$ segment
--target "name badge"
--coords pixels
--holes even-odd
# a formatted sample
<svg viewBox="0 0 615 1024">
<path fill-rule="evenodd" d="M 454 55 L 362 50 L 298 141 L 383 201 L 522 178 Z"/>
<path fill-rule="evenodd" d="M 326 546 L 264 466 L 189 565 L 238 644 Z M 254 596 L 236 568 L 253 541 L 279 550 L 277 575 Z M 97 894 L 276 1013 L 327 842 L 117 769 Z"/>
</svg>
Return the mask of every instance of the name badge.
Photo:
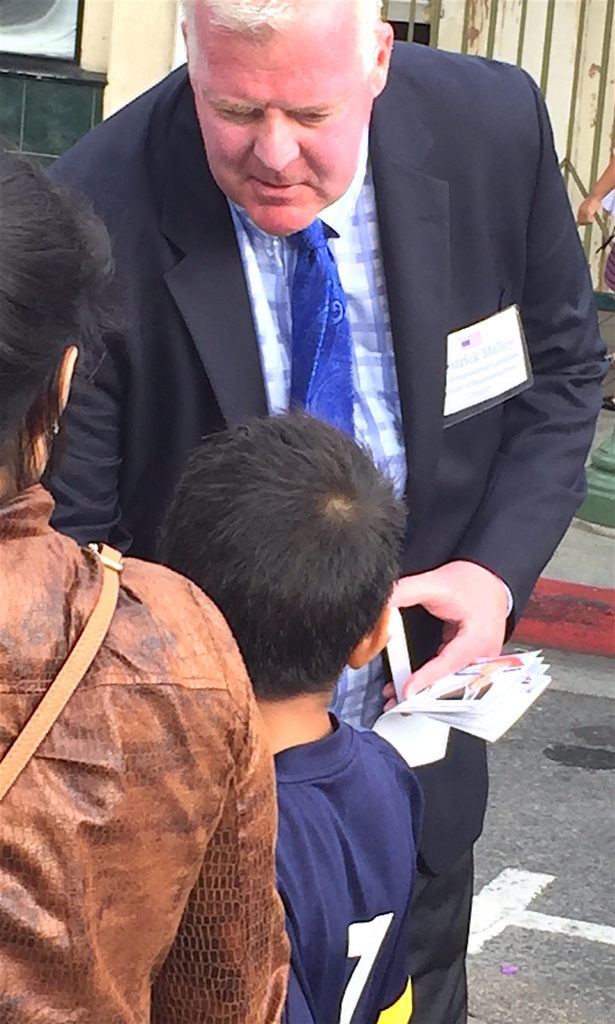
<svg viewBox="0 0 615 1024">
<path fill-rule="evenodd" d="M 450 333 L 447 338 L 447 364 L 444 409 L 445 427 L 494 406 L 530 387 L 534 381 L 519 310 L 515 304 L 489 317 L 465 328 Z"/>
</svg>

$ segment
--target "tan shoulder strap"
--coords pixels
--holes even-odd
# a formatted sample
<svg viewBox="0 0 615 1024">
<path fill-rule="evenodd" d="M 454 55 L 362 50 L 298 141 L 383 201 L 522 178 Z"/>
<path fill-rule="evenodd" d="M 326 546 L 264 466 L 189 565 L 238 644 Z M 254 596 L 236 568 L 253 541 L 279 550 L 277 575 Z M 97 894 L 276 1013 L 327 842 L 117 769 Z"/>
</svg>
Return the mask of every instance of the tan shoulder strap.
<svg viewBox="0 0 615 1024">
<path fill-rule="evenodd" d="M 96 552 L 103 569 L 101 590 L 88 620 L 81 634 L 60 671 L 51 684 L 24 727 L 0 762 L 0 802 L 31 759 L 61 713 L 89 668 L 103 641 L 110 625 L 117 602 L 119 587 L 119 575 L 122 569 L 122 557 L 117 551 L 104 545 L 89 545 L 90 549 Z"/>
</svg>

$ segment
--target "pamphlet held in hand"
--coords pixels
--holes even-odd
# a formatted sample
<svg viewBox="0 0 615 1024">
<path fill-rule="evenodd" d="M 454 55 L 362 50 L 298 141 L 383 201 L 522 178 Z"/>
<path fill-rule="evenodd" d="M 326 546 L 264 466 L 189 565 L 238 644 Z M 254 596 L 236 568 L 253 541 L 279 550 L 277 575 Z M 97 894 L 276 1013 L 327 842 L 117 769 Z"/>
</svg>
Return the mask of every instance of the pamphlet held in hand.
<svg viewBox="0 0 615 1024">
<path fill-rule="evenodd" d="M 551 679 L 540 651 L 506 654 L 493 658 L 483 659 L 436 682 L 429 688 L 400 702 L 376 721 L 374 730 L 390 742 L 413 767 L 442 759 L 446 751 L 449 727 L 453 727 L 492 742 L 504 734 L 545 690 Z M 401 698 L 401 688 L 409 677 L 409 658 L 405 665 L 399 651 L 406 644 L 401 616 L 396 612 L 392 627 L 392 653 L 389 658 L 397 694 Z"/>
</svg>

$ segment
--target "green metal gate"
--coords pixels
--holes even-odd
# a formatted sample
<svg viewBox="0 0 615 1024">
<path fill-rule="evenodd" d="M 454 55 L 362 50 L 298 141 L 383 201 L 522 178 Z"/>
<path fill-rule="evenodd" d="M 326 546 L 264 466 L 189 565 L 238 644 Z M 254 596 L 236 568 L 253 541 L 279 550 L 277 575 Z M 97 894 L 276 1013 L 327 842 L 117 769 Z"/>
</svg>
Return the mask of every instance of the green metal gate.
<svg viewBox="0 0 615 1024">
<path fill-rule="evenodd" d="M 429 44 L 442 49 L 494 58 L 522 66 L 538 82 L 545 97 L 553 124 L 555 140 L 574 211 L 605 167 L 615 149 L 615 0 L 428 0 L 390 0 L 383 5 L 389 19 L 408 25 L 407 37 L 412 38 L 417 24 L 429 25 Z M 615 225 L 605 215 L 581 231 L 596 290 L 602 288 L 605 254 L 595 252 Z"/>
</svg>

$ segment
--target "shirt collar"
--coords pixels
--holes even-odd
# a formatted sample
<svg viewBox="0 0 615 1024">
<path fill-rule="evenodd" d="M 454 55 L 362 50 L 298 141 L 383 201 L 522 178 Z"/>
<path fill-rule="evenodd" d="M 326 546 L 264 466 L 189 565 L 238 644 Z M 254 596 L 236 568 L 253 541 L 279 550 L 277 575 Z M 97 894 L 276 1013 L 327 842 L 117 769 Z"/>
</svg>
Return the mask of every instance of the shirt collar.
<svg viewBox="0 0 615 1024">
<path fill-rule="evenodd" d="M 354 211 L 366 176 L 368 156 L 368 128 L 363 133 L 360 145 L 356 170 L 352 180 L 345 193 L 337 200 L 321 212 L 320 218 L 327 227 L 338 237 L 342 234 L 344 228 Z M 258 228 L 251 220 L 245 210 L 229 199 L 229 205 L 234 216 L 238 218 L 251 239 L 257 236 L 267 240 L 274 237 Z"/>
<path fill-rule="evenodd" d="M 335 202 L 321 212 L 320 219 L 339 237 L 354 211 L 363 185 L 367 169 L 368 149 L 368 131 L 366 127 L 362 137 L 359 152 L 357 166 L 354 176 L 346 192 Z"/>
<path fill-rule="evenodd" d="M 354 756 L 356 731 L 346 723 L 342 723 L 330 712 L 333 731 L 324 738 L 284 749 L 274 755 L 276 778 L 278 783 L 308 782 L 316 781 L 338 773 L 345 768 L 350 759 Z"/>
</svg>

